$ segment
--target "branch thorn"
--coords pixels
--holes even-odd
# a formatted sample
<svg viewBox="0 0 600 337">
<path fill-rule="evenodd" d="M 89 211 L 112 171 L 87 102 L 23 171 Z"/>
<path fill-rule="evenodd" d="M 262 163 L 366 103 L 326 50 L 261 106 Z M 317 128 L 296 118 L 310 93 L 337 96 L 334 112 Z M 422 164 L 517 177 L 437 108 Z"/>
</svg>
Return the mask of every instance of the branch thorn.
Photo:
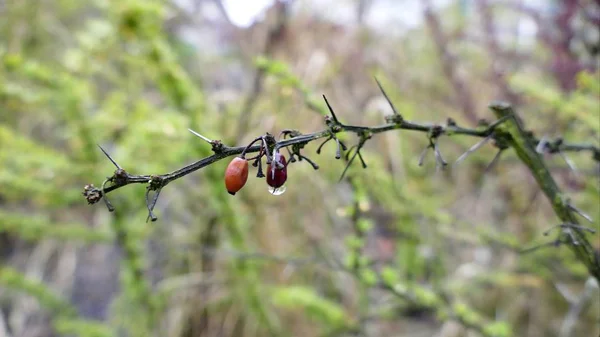
<svg viewBox="0 0 600 337">
<path fill-rule="evenodd" d="M 455 164 L 458 164 L 464 160 L 468 156 L 489 142 L 492 138 L 493 134 L 490 134 L 485 138 L 474 145 L 470 148 L 458 158 L 455 162 Z"/>
<path fill-rule="evenodd" d="M 379 81 L 375 76 L 374 78 L 378 86 L 384 97 L 392 109 L 392 110 L 395 116 L 396 115 L 400 116 L 400 120 L 396 120 L 397 118 L 394 120 L 397 124 L 400 124 L 402 122 L 402 118 L 400 114 L 397 111 L 394 105 L 389 98 L 383 87 Z"/>
<path fill-rule="evenodd" d="M 193 130 L 188 128 L 188 131 L 195 135 L 196 136 L 200 138 L 206 142 L 212 145 L 213 143 L 213 141 L 206 137 L 200 134 Z"/>
<path fill-rule="evenodd" d="M 118 170 L 120 170 L 122 169 L 110 155 L 98 144 L 97 145 L 104 154 L 113 164 Z"/>
<path fill-rule="evenodd" d="M 340 123 L 335 114 L 333 109 L 332 108 L 325 95 L 323 94 L 322 96 L 325 101 L 326 104 L 330 112 L 334 122 L 339 125 L 342 126 L 344 125 Z"/>
<path fill-rule="evenodd" d="M 570 201 L 567 202 L 567 207 L 571 210 L 579 215 L 591 223 L 595 223 L 594 222 L 591 216 L 587 214 L 575 206 L 570 203 Z M 590 232 L 594 233 L 596 231 L 591 230 Z"/>
</svg>

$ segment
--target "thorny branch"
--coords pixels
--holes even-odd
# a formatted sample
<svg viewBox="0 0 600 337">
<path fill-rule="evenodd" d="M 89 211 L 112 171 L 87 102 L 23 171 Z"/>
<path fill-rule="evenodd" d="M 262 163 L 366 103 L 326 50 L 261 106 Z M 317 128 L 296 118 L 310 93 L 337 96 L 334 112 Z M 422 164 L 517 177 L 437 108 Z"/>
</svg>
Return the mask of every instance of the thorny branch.
<svg viewBox="0 0 600 337">
<path fill-rule="evenodd" d="M 392 108 L 393 114 L 386 116 L 384 124 L 372 127 L 349 125 L 341 123 L 329 102 L 323 97 L 331 115 L 325 117 L 326 129 L 313 133 L 303 134 L 296 130 L 282 130 L 283 139 L 277 140 L 269 133 L 258 137 L 246 146 L 229 147 L 218 140 L 211 140 L 195 132 L 191 131 L 210 144 L 214 154 L 169 173 L 154 175 L 143 175 L 131 174 L 124 169 L 102 148 L 103 152 L 116 168 L 115 172 L 98 188 L 91 184 L 85 186 L 83 194 L 89 204 L 94 204 L 103 199 L 110 212 L 115 209 L 106 197 L 108 193 L 130 184 L 147 184 L 146 201 L 149 213 L 147 217 L 153 221 L 157 219 L 153 212 L 161 189 L 171 182 L 227 157 L 235 155 L 259 152 L 258 156 L 250 159 L 255 159 L 253 166 L 260 166 L 261 157 L 266 155 L 268 164 L 271 158 L 270 153 L 285 148 L 291 153 L 290 162 L 305 160 L 312 165 L 314 169 L 318 169 L 318 165 L 299 152 L 309 143 L 319 139 L 326 139 L 317 149 L 317 155 L 324 144 L 331 140 L 335 140 L 337 147 L 335 159 L 341 159 L 341 151 L 347 151 L 348 163 L 343 172 L 342 177 L 357 156 L 361 162 L 363 169 L 367 166 L 360 151 L 368 140 L 377 134 L 394 130 L 409 130 L 426 133 L 428 145 L 423 152 L 419 161 L 421 163 L 429 149 L 433 150 L 437 166 L 442 168 L 447 165 L 437 145 L 441 136 L 462 135 L 483 138 L 460 157 L 457 162 L 464 160 L 467 156 L 489 142 L 493 140 L 493 145 L 499 149 L 494 161 L 509 147 L 514 147 L 519 155 L 520 146 L 516 146 L 515 134 L 506 131 L 505 123 L 511 123 L 519 117 L 511 110 L 510 114 L 498 114 L 496 107 L 510 108 L 509 103 L 494 103 L 491 107 L 499 119 L 490 123 L 482 120 L 477 128 L 467 128 L 459 126 L 454 120 L 448 119 L 445 124 L 418 123 L 406 120 L 396 109 L 379 83 L 377 83 L 382 93 Z M 565 159 L 565 152 L 590 152 L 596 162 L 600 162 L 600 148 L 590 144 L 578 144 L 566 143 L 563 139 L 549 140 L 544 137 L 540 140 L 535 138 L 532 132 L 522 130 L 519 142 L 524 142 L 536 153 L 560 154 Z M 571 246 L 579 246 L 578 258 L 588 266 L 590 273 L 600 280 L 600 259 L 586 249 L 587 257 L 582 256 L 581 248 L 589 248 L 589 243 L 576 224 L 571 215 L 567 218 L 557 213 L 565 223 L 561 224 L 565 234 L 571 237 Z M 349 148 L 336 137 L 341 133 L 352 133 L 358 136 L 358 143 Z M 149 196 L 150 192 L 154 192 L 154 198 Z M 263 177 L 259 170 L 257 177 Z M 570 212 L 576 208 L 569 206 Z M 544 165 L 540 158 L 540 165 Z"/>
<path fill-rule="evenodd" d="M 515 112 L 509 104 L 504 102 L 492 102 L 489 107 L 495 114 L 497 118 L 508 118 L 505 123 L 499 126 L 495 133 L 499 135 L 504 134 L 509 144 L 515 151 L 520 159 L 528 168 L 549 200 L 556 214 L 563 223 L 557 227 L 563 229 L 557 240 L 558 243 L 565 235 L 571 239 L 569 246 L 581 262 L 585 264 L 591 274 L 600 282 L 600 255 L 585 237 L 585 231 L 594 232 L 594 230 L 579 225 L 577 215 L 591 222 L 592 220 L 589 216 L 571 204 L 570 199 L 563 195 L 540 155 L 541 150 L 536 148 L 529 140 L 529 136 L 516 116 Z"/>
</svg>

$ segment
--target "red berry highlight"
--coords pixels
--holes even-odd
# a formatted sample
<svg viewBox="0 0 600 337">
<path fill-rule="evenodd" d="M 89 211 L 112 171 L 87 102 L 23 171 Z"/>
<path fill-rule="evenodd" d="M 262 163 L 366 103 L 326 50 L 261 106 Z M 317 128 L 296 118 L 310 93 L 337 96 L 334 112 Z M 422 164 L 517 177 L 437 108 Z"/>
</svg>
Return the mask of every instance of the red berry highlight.
<svg viewBox="0 0 600 337">
<path fill-rule="evenodd" d="M 244 186 L 247 181 L 248 175 L 248 161 L 239 157 L 235 157 L 229 164 L 225 172 L 225 185 L 227 190 L 229 194 L 233 195 L 237 192 Z"/>
</svg>

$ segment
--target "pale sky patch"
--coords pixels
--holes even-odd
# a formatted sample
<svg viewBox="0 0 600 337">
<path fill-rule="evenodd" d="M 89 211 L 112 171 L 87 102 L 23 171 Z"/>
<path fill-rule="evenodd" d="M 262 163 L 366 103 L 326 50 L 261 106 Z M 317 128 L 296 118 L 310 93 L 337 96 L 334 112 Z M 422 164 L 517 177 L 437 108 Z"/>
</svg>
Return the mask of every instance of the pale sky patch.
<svg viewBox="0 0 600 337">
<path fill-rule="evenodd" d="M 273 2 L 273 0 L 222 0 L 222 2 L 232 23 L 240 27 L 247 27 L 254 23 L 256 19 L 260 17 L 264 12 Z"/>
</svg>

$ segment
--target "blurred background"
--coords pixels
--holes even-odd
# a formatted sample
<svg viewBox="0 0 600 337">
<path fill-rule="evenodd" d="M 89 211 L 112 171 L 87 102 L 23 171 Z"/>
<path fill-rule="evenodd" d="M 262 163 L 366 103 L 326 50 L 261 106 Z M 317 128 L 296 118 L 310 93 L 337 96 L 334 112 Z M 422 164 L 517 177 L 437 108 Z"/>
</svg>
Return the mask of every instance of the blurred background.
<svg viewBox="0 0 600 337">
<path fill-rule="evenodd" d="M 509 100 L 535 136 L 600 146 L 600 3 L 592 0 L 468 0 L 446 1 L 424 0 L 228 0 L 0 0 L 0 337 L 101 336 L 195 337 L 200 336 L 520 336 L 573 337 L 598 336 L 600 329 L 599 286 L 567 247 L 547 246 L 524 254 L 520 251 L 552 241 L 543 232 L 560 221 L 528 170 L 510 150 L 488 168 L 499 149 L 488 143 L 459 164 L 438 170 L 431 151 L 419 167 L 419 155 L 429 143 L 426 134 L 401 130 L 375 135 L 361 151 L 368 168 L 355 163 L 339 183 L 345 160 L 335 160 L 335 142 L 329 142 L 317 156 L 318 141 L 308 144 L 303 152 L 321 167 L 316 171 L 304 161 L 289 165 L 286 193 L 273 197 L 252 166 L 247 186 L 233 197 L 224 189 L 223 176 L 228 158 L 167 185 L 157 202 L 157 222 L 146 222 L 145 186 L 131 184 L 108 195 L 117 211 L 110 213 L 102 202 L 89 206 L 81 194 L 85 184 L 100 185 L 115 169 L 96 146 L 101 144 L 122 167 L 134 174 L 164 174 L 212 154 L 210 146 L 187 131 L 187 127 L 232 146 L 242 146 L 261 134 L 295 128 L 306 134 L 324 129 L 324 93 L 344 124 L 379 126 L 392 111 L 374 81 L 376 76 L 400 113 L 412 122 L 445 124 L 448 118 L 469 129 L 495 118 L 486 106 L 495 99 Z M 600 167 L 589 151 L 544 156 L 555 179 L 574 204 L 596 220 L 590 227 L 600 229 Z M 450 164 L 480 139 L 456 136 L 439 138 L 440 152 Z M 342 138 L 349 146 L 359 143 L 354 135 Z M 598 250 L 600 236 L 588 236 Z"/>
</svg>

